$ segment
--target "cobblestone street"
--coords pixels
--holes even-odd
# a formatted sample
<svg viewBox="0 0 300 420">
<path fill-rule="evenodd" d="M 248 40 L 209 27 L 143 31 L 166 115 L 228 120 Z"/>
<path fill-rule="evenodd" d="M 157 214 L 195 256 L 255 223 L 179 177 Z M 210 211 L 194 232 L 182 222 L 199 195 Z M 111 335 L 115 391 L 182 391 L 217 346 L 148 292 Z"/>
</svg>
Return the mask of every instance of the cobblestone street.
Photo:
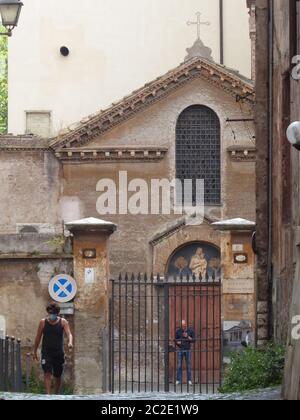
<svg viewBox="0 0 300 420">
<path fill-rule="evenodd" d="M 99 396 L 45 396 L 18 394 L 0 394 L 0 398 L 6 400 L 90 400 L 94 401 L 121 400 L 162 400 L 175 401 L 193 400 L 197 401 L 216 400 L 258 400 L 277 401 L 281 400 L 281 396 L 280 389 L 266 389 L 268 390 L 258 391 L 250 393 L 226 395 L 200 395 L 180 394 L 172 394 L 174 393 L 166 394 L 162 393 L 158 394 L 135 394 L 137 395 L 127 394 L 115 395 L 107 394 Z"/>
</svg>

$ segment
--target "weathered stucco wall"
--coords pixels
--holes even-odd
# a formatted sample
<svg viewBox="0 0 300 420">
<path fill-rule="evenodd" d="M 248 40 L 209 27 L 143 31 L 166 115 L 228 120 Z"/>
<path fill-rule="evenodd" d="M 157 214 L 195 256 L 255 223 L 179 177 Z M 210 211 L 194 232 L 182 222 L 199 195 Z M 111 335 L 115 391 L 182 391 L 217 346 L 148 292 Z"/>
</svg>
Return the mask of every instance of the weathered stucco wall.
<svg viewBox="0 0 300 420">
<path fill-rule="evenodd" d="M 257 31 L 256 54 L 256 107 L 255 111 L 256 129 L 257 163 L 256 161 L 256 198 L 257 210 L 256 214 L 257 226 L 256 241 L 258 249 L 256 269 L 258 312 L 262 315 L 268 315 L 267 331 L 258 331 L 259 337 L 259 344 L 264 345 L 270 337 L 272 327 L 271 316 L 271 306 L 270 289 L 268 273 L 269 209 L 269 150 L 268 137 L 269 133 L 268 122 L 268 111 L 269 107 L 268 102 L 269 93 L 268 86 L 268 63 L 266 59 L 268 56 L 268 20 L 269 18 L 267 0 L 256 0 L 256 7 Z"/>
<path fill-rule="evenodd" d="M 196 27 L 186 27 L 187 20 L 196 20 L 195 12 L 199 11 L 203 13 L 202 20 L 211 22 L 210 27 L 202 27 L 201 37 L 206 45 L 212 48 L 214 59 L 219 63 L 219 0 L 191 0 L 183 2 L 182 0 L 110 0 L 86 1 L 81 3 L 70 0 L 26 0 L 26 5 L 21 12 L 22 23 L 9 41 L 9 132 L 22 135 L 25 131 L 25 111 L 52 111 L 53 135 L 59 130 L 110 104 L 182 62 L 186 54 L 186 48 L 191 47 L 196 38 Z M 251 63 L 248 14 L 245 0 L 224 0 L 224 50 L 225 65 L 240 70 L 242 74 L 251 77 Z M 64 58 L 59 51 L 62 46 L 68 47 L 71 54 Z"/>
<path fill-rule="evenodd" d="M 273 202 L 272 206 L 273 212 L 273 293 L 274 323 L 275 337 L 285 343 L 289 329 L 289 313 L 287 309 L 290 305 L 292 292 L 294 269 L 292 258 L 294 254 L 294 243 L 295 239 L 293 231 L 294 222 L 292 208 L 292 167 L 291 163 L 292 149 L 287 139 L 286 130 L 291 121 L 290 109 L 291 93 L 291 76 L 290 72 L 293 53 L 290 48 L 292 39 L 284 34 L 292 33 L 290 15 L 290 10 L 285 1 L 274 2 L 274 39 L 273 95 L 274 99 L 273 120 L 273 150 L 277 152 L 273 154 L 273 166 L 274 170 L 273 183 Z M 275 34 L 282 34 L 278 38 Z"/>
<path fill-rule="evenodd" d="M 222 304 L 222 317 L 223 321 L 245 321 L 250 322 L 252 331 L 255 331 L 256 325 L 256 312 L 255 308 L 256 290 L 254 276 L 254 267 L 255 257 L 252 248 L 252 232 L 222 232 L 221 237 L 221 249 L 223 293 Z M 237 263 L 234 256 L 238 254 L 242 254 L 248 257 L 244 263 Z M 241 250 L 240 252 L 234 251 L 234 246 L 238 246 Z"/>
<path fill-rule="evenodd" d="M 0 150 L 0 182 L 1 186 L 0 199 L 0 234 L 7 233 L 12 234 L 17 233 L 16 224 L 21 223 L 45 223 L 54 225 L 58 225 L 58 204 L 60 192 L 60 165 L 54 155 L 51 151 L 37 150 L 31 150 L 27 151 L 17 150 L 4 151 Z"/>
<path fill-rule="evenodd" d="M 292 36 L 293 32 L 292 21 L 295 14 L 291 9 L 293 2 L 279 1 L 274 2 L 274 27 L 273 62 L 272 73 L 273 81 L 272 92 L 268 90 L 269 72 L 268 54 L 269 50 L 268 23 L 269 3 L 262 0 L 257 0 L 257 26 L 258 30 L 257 55 L 257 106 L 256 111 L 257 133 L 257 226 L 258 264 L 257 276 L 258 286 L 258 299 L 261 305 L 269 303 L 269 339 L 274 332 L 275 339 L 285 344 L 289 327 L 289 307 L 291 300 L 295 263 L 295 243 L 294 228 L 298 223 L 299 199 L 297 174 L 298 168 L 298 159 L 297 152 L 292 149 L 286 137 L 286 129 L 293 118 L 291 114 L 293 107 L 297 110 L 296 102 L 297 94 L 292 91 L 297 88 L 290 75 L 292 58 L 295 53 Z M 298 111 L 295 111 L 295 119 L 299 117 Z M 272 142 L 265 140 L 272 137 Z M 268 153 L 272 153 L 271 159 Z"/>
<path fill-rule="evenodd" d="M 49 259 L 18 259 L 4 260 L 0 259 L 0 314 L 6 318 L 6 333 L 22 339 L 23 345 L 31 347 L 33 344 L 38 325 L 39 320 L 45 317 L 45 308 L 49 301 L 48 287 L 49 279 L 56 274 L 63 272 L 68 273 L 72 273 L 72 259 L 68 260 L 61 259 L 57 258 L 50 261 Z"/>
<path fill-rule="evenodd" d="M 269 338 L 273 334 L 276 340 L 284 345 L 288 342 L 284 386 L 284 397 L 291 400 L 300 399 L 300 367 L 299 362 L 300 342 L 292 337 L 292 318 L 300 314 L 299 299 L 299 257 L 299 152 L 293 149 L 288 142 L 285 129 L 291 122 L 299 120 L 300 100 L 299 81 L 291 78 L 292 58 L 299 53 L 299 9 L 298 2 L 281 0 L 270 2 L 266 0 L 257 0 L 257 98 L 256 116 L 258 157 L 257 162 L 257 229 L 258 265 L 257 275 L 259 307 L 261 312 L 269 313 Z M 273 50 L 273 63 L 267 61 L 268 51 L 268 40 Z M 268 70 L 272 70 L 273 83 L 272 90 L 268 89 L 269 77 Z M 268 18 L 270 11 L 274 16 L 273 28 L 270 28 Z M 273 39 L 268 38 L 273 31 Z M 273 177 L 269 185 L 269 175 Z M 269 134 L 271 141 L 266 143 Z M 271 223 L 272 231 L 267 230 Z M 274 10 L 269 9 L 273 3 Z M 272 303 L 267 307 L 267 302 Z"/>
<path fill-rule="evenodd" d="M 5 334 L 21 339 L 23 353 L 32 352 L 35 337 L 39 321 L 46 316 L 46 308 L 50 299 L 48 291 L 49 280 L 54 276 L 60 273 L 73 274 L 73 257 L 64 253 L 62 247 L 58 245 L 58 237 L 52 235 L 22 234 L 17 235 L 0 235 L 0 317 L 3 321 L 0 327 L 5 326 Z M 66 382 L 72 382 L 72 354 L 67 353 L 65 378 Z M 40 365 L 31 358 L 30 365 L 39 375 Z M 66 316 L 70 323 L 73 331 L 73 319 Z M 66 250 L 71 248 L 67 246 Z"/>
<path fill-rule="evenodd" d="M 108 240 L 110 233 L 90 229 L 90 232 L 87 226 L 85 231 L 77 231 L 73 228 L 74 238 L 74 275 L 77 279 L 79 291 L 75 301 L 74 329 L 75 335 L 75 352 L 74 356 L 75 372 L 75 387 L 77 392 L 93 393 L 97 394 L 107 392 L 108 388 L 109 344 L 109 335 L 108 331 L 109 319 L 109 309 L 110 275 L 109 258 L 107 246 Z M 83 249 L 94 248 L 96 251 L 96 259 L 85 259 L 83 253 Z M 85 268 L 92 268 L 94 271 L 94 280 L 92 284 L 87 283 L 85 277 Z"/>
</svg>

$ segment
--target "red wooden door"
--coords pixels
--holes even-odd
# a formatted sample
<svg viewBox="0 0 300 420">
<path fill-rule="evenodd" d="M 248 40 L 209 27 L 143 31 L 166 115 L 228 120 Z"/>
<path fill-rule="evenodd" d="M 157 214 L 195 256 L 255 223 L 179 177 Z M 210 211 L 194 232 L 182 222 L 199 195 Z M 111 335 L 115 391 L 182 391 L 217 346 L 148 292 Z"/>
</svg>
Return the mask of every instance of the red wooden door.
<svg viewBox="0 0 300 420">
<path fill-rule="evenodd" d="M 170 346 L 169 363 L 169 372 L 170 382 L 176 381 L 177 354 L 179 349 L 175 344 L 176 330 L 181 327 L 182 320 L 186 321 L 187 325 L 195 331 L 196 340 L 191 349 L 192 367 L 192 380 L 194 384 L 217 384 L 220 382 L 221 360 L 221 306 L 220 285 L 179 285 L 169 287 L 169 342 Z M 187 381 L 186 366 L 184 362 L 183 367 L 183 383 Z"/>
</svg>

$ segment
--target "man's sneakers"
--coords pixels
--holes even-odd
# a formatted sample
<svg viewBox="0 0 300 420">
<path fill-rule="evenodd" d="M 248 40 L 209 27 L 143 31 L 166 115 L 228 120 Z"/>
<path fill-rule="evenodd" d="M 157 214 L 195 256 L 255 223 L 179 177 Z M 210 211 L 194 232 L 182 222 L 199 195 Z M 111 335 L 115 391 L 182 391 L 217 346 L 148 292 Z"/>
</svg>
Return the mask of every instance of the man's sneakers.
<svg viewBox="0 0 300 420">
<path fill-rule="evenodd" d="M 193 385 L 192 381 L 189 381 L 188 384 L 189 386 L 193 386 Z M 176 381 L 176 386 L 179 386 L 181 383 L 178 381 Z"/>
</svg>

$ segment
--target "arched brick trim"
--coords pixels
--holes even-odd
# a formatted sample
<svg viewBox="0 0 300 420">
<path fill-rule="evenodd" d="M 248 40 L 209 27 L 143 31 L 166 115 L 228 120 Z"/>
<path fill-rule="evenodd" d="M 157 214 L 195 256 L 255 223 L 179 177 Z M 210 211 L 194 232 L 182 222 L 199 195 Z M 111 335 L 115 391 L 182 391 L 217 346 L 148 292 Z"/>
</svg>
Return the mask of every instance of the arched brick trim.
<svg viewBox="0 0 300 420">
<path fill-rule="evenodd" d="M 153 246 L 153 267 L 152 271 L 155 273 L 159 273 L 164 274 L 171 256 L 173 255 L 176 250 L 190 243 L 197 242 L 203 242 L 220 249 L 221 241 L 219 232 L 212 229 L 210 225 L 204 222 L 202 225 L 196 226 L 187 226 L 180 230 L 173 233 L 173 235 L 158 243 Z"/>
</svg>

